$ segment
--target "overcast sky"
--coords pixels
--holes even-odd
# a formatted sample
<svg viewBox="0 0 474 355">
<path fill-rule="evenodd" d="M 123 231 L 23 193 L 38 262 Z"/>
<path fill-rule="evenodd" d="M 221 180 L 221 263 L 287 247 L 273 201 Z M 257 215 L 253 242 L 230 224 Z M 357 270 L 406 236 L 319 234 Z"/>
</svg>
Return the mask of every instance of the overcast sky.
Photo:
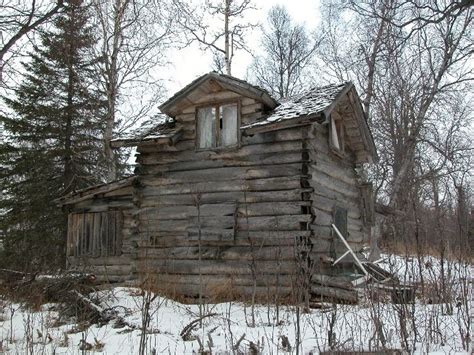
<svg viewBox="0 0 474 355">
<path fill-rule="evenodd" d="M 197 77 L 212 70 L 212 55 L 210 51 L 202 52 L 196 44 L 187 48 L 171 52 L 168 59 L 171 63 L 165 75 L 167 82 L 166 86 L 170 95 L 184 86 Z M 254 0 L 253 2 L 258 9 L 254 11 L 249 11 L 248 21 L 254 23 L 264 23 L 267 17 L 268 11 L 272 6 L 277 4 L 284 5 L 287 9 L 295 22 L 304 24 L 310 32 L 315 29 L 319 22 L 319 0 Z M 232 74 L 237 77 L 241 78 L 245 78 L 246 71 L 248 66 L 251 62 L 251 55 L 243 51 L 240 51 L 235 54 L 232 69 Z M 246 40 L 249 48 L 259 48 L 259 29 L 256 29 Z"/>
</svg>

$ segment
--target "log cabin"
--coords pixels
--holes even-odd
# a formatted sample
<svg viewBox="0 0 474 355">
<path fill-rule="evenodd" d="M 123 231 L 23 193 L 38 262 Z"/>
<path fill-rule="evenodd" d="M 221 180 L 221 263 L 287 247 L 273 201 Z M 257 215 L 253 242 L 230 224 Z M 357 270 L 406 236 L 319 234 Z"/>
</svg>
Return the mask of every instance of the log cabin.
<svg viewBox="0 0 474 355">
<path fill-rule="evenodd" d="M 67 256 L 68 267 L 95 273 L 102 281 L 119 282 L 149 278 L 154 279 L 158 287 L 178 297 L 277 297 L 286 298 L 304 294 L 306 301 L 323 296 L 353 301 L 356 296 L 350 284 L 351 277 L 361 274 L 355 259 L 347 255 L 347 246 L 358 256 L 369 239 L 374 219 L 372 187 L 364 171 L 378 157 L 359 97 L 353 84 L 348 82 L 313 88 L 294 99 L 279 103 L 264 90 L 234 77 L 211 72 L 198 78 L 171 97 L 159 107 L 162 114 L 148 121 L 135 131 L 112 140 L 112 147 L 136 147 L 136 165 L 134 175 L 118 181 L 93 187 L 64 196 L 58 201 L 68 213 Z M 337 227 L 344 240 L 336 234 L 333 225 Z"/>
</svg>

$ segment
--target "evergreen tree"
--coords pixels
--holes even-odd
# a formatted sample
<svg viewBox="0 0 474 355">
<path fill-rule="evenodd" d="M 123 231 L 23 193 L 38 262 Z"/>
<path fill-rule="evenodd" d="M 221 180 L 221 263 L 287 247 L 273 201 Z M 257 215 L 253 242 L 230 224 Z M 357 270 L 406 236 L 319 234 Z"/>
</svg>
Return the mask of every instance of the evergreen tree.
<svg viewBox="0 0 474 355">
<path fill-rule="evenodd" d="M 93 67 L 96 60 L 89 55 L 94 42 L 91 28 L 88 24 L 88 10 L 79 1 L 67 3 L 61 15 L 56 18 L 53 28 L 41 35 L 41 46 L 35 47 L 29 62 L 24 64 L 26 74 L 13 99 L 3 98 L 11 114 L 0 116 L 0 126 L 3 122 L 5 138 L 0 147 L 0 181 L 4 195 L 0 203 L 0 228 L 5 234 L 4 250 L 0 256 L 0 263 L 26 270 L 64 266 L 67 215 L 53 202 L 56 198 L 75 190 L 100 182 L 104 178 L 102 140 L 105 103 L 93 77 Z"/>
</svg>

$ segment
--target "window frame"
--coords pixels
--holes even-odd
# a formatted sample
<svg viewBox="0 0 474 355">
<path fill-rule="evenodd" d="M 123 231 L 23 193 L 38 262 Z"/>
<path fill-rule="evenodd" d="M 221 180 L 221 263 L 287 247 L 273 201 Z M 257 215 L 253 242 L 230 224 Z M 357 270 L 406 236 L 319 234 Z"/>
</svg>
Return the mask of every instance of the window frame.
<svg viewBox="0 0 474 355">
<path fill-rule="evenodd" d="M 332 114 L 329 118 L 329 136 L 328 138 L 330 147 L 332 152 L 341 157 L 344 157 L 346 154 L 345 143 L 346 145 L 345 138 L 345 129 L 342 117 L 334 117 L 337 115 Z M 336 132 L 336 136 L 339 147 L 334 144 L 333 136 L 334 130 L 335 128 Z M 333 127 L 334 124 L 334 128 Z"/>
<path fill-rule="evenodd" d="M 104 258 L 118 256 L 122 255 L 123 247 L 123 211 L 113 209 L 102 211 L 71 211 L 68 215 L 66 250 L 67 257 L 78 258 Z M 113 221 L 113 229 L 109 229 L 110 224 L 103 224 L 104 217 L 108 222 Z M 99 229 L 95 223 L 100 220 Z"/>
<path fill-rule="evenodd" d="M 234 100 L 217 101 L 213 102 L 209 102 L 195 106 L 195 151 L 211 151 L 234 150 L 240 148 L 241 144 L 241 134 L 240 130 L 241 124 L 241 100 Z M 237 109 L 237 143 L 233 145 L 225 145 L 227 146 L 220 145 L 221 135 L 221 128 L 219 122 L 219 108 L 222 106 L 231 105 L 236 103 Z M 198 126 L 198 110 L 206 107 L 212 107 L 215 109 L 216 129 L 213 133 L 216 138 L 216 146 L 207 148 L 199 148 L 199 139 L 200 141 Z"/>
</svg>

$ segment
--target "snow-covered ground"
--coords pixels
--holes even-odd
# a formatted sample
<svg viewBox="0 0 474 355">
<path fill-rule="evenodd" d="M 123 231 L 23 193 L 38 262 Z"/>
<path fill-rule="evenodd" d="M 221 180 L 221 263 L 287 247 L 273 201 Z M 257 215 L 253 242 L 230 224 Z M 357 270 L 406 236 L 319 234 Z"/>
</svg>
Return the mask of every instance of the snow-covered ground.
<svg viewBox="0 0 474 355">
<path fill-rule="evenodd" d="M 254 310 L 255 325 L 252 324 L 252 306 L 245 304 L 232 302 L 216 304 L 205 304 L 200 314 L 199 305 L 187 305 L 157 296 L 150 305 L 150 321 L 144 338 L 142 331 L 144 293 L 135 288 L 117 287 L 96 292 L 92 297 L 99 299 L 101 307 L 109 309 L 125 322 L 112 321 L 107 324 L 89 326 L 63 319 L 59 315 L 57 305 L 45 304 L 37 311 L 28 310 L 6 300 L 0 300 L 0 353 L 13 354 L 83 354 L 81 347 L 90 349 L 88 353 L 117 354 L 138 354 L 141 338 L 146 340 L 146 354 L 192 354 L 201 351 L 214 354 L 248 353 L 279 354 L 296 352 L 298 328 L 300 335 L 299 349 L 302 354 L 316 354 L 331 347 L 338 350 L 379 350 L 384 339 L 386 349 L 409 349 L 418 354 L 469 354 L 466 345 L 466 335 L 470 326 L 469 311 L 472 307 L 472 289 L 469 301 L 462 298 L 472 272 L 471 266 L 450 262 L 453 271 L 445 281 L 449 283 L 454 295 L 450 308 L 445 304 L 426 304 L 426 300 L 418 299 L 414 305 L 396 305 L 389 302 L 375 302 L 367 300 L 358 305 L 326 305 L 321 309 L 314 309 L 307 313 L 301 312 L 299 323 L 295 307 L 285 306 L 276 307 L 272 305 L 258 305 Z M 397 269 L 401 275 L 411 275 L 411 280 L 419 280 L 417 261 L 391 257 L 385 263 L 385 267 Z M 440 271 L 439 259 L 431 258 L 422 261 L 423 269 L 427 269 L 426 278 Z M 183 337 L 184 330 L 201 315 L 213 314 L 202 319 L 202 328 L 196 320 L 194 328 Z M 383 331 L 376 333 L 376 325 Z"/>
</svg>

